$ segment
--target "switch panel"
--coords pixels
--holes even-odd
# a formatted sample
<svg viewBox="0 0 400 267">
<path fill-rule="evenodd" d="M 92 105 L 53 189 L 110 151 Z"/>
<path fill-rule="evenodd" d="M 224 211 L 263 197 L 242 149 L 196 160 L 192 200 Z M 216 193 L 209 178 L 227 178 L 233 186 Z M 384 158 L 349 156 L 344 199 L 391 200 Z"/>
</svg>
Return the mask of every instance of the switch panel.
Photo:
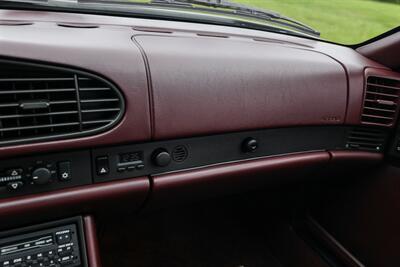
<svg viewBox="0 0 400 267">
<path fill-rule="evenodd" d="M 78 152 L 71 152 L 43 155 L 32 157 L 26 157 L 9 160 L 0 160 L 0 198 L 26 194 L 44 192 L 81 185 L 91 184 L 92 180 L 91 169 L 90 151 L 80 151 Z"/>
<path fill-rule="evenodd" d="M 216 164 L 261 157 L 308 151 L 335 149 L 345 149 L 345 137 L 349 127 L 338 126 L 326 127 L 307 127 L 271 129 L 215 135 L 153 142 L 138 144 L 128 144 L 120 146 L 98 148 L 92 149 L 93 161 L 93 176 L 94 182 L 100 182 L 151 175 L 155 175 L 170 172 Z M 106 169 L 102 172 L 102 167 Z"/>
</svg>

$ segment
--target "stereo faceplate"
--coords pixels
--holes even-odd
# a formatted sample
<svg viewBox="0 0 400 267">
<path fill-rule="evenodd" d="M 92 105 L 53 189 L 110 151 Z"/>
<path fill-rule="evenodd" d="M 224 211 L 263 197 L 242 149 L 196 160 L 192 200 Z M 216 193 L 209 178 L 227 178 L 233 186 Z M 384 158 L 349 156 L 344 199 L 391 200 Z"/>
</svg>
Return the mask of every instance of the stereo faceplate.
<svg viewBox="0 0 400 267">
<path fill-rule="evenodd" d="M 13 230 L 0 233 L 0 267 L 31 267 L 35 266 L 42 267 L 60 267 L 64 266 L 75 267 L 87 267 L 86 253 L 82 223 L 80 216 L 75 218 L 67 219 L 60 221 Z"/>
</svg>

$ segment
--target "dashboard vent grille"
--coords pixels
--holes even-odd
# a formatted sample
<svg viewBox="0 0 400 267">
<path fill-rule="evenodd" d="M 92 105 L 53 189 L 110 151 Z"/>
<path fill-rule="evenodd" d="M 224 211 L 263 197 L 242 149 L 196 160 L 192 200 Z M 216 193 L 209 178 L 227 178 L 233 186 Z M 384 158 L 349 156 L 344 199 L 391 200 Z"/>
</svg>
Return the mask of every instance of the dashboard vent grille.
<svg viewBox="0 0 400 267">
<path fill-rule="evenodd" d="M 400 81 L 398 80 L 372 76 L 369 76 L 367 80 L 364 104 L 362 115 L 362 123 L 386 126 L 390 126 L 394 124 L 395 119 L 398 108 L 400 92 Z"/>
<path fill-rule="evenodd" d="M 354 128 L 348 131 L 346 147 L 350 149 L 381 152 L 383 151 L 387 140 L 387 133 L 384 129 L 364 128 Z"/>
<path fill-rule="evenodd" d="M 107 129 L 117 122 L 123 113 L 123 104 L 122 97 L 114 86 L 101 78 L 83 72 L 33 64 L 12 62 L 0 60 L 0 144 L 5 144 L 19 142 L 27 142 L 84 135 Z"/>
</svg>

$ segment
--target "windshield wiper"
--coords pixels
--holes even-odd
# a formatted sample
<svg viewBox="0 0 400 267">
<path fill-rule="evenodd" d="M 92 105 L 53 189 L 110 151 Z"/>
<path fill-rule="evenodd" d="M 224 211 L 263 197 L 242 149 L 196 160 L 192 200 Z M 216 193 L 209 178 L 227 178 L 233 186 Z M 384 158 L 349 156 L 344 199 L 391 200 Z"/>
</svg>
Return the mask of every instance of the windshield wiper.
<svg viewBox="0 0 400 267">
<path fill-rule="evenodd" d="M 179 6 L 183 6 L 195 8 L 195 5 L 201 6 L 212 7 L 217 9 L 215 10 L 220 12 L 225 13 L 222 9 L 226 9 L 231 10 L 235 14 L 253 18 L 265 20 L 287 27 L 318 37 L 320 36 L 320 32 L 303 23 L 299 22 L 295 20 L 275 12 L 249 6 L 237 3 L 232 2 L 227 0 L 153 0 L 149 3 L 155 4 L 174 5 Z"/>
</svg>

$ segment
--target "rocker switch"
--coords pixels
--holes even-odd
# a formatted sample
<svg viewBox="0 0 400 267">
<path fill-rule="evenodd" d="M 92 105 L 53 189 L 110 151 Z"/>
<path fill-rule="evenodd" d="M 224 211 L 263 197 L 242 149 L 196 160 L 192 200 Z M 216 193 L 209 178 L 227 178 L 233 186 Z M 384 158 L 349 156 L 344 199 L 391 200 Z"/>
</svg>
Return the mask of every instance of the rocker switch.
<svg viewBox="0 0 400 267">
<path fill-rule="evenodd" d="M 104 175 L 108 174 L 110 170 L 109 169 L 109 161 L 108 156 L 101 156 L 96 158 L 96 169 L 97 175 Z"/>
<path fill-rule="evenodd" d="M 66 162 L 59 162 L 58 165 L 58 179 L 61 181 L 66 181 L 71 179 L 71 163 L 68 161 L 64 161 Z"/>
</svg>

